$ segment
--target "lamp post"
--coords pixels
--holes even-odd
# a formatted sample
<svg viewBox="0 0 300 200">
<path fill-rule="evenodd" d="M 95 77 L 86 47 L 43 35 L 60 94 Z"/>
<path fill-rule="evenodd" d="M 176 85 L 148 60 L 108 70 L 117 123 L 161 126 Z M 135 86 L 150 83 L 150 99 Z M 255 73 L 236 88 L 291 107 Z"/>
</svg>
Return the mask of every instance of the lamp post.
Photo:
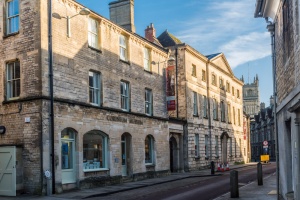
<svg viewBox="0 0 300 200">
<path fill-rule="evenodd" d="M 62 17 L 58 14 L 56 12 L 53 16 L 52 11 L 52 0 L 48 0 L 48 53 L 49 81 L 49 89 L 50 103 L 49 118 L 50 116 L 49 125 L 49 138 L 51 138 L 50 154 L 51 162 L 50 166 L 52 174 L 52 194 L 55 194 L 55 161 L 54 154 L 55 156 L 54 147 L 54 112 L 53 83 L 53 58 L 52 39 L 52 16 L 56 18 L 66 18 L 67 20 L 67 36 L 69 37 L 71 36 L 70 25 L 70 19 L 78 15 L 86 15 L 90 14 L 90 10 L 86 8 L 82 8 L 78 14 L 72 16 Z M 48 190 L 50 188 L 47 188 L 47 192 Z"/>
</svg>

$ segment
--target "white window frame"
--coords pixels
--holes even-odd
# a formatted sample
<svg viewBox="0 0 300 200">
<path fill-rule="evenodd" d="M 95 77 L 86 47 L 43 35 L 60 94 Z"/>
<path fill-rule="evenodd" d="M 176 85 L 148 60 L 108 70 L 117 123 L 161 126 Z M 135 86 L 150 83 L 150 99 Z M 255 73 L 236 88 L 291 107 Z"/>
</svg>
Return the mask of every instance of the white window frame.
<svg viewBox="0 0 300 200">
<path fill-rule="evenodd" d="M 11 34 L 15 33 L 19 31 L 19 0 L 9 0 L 7 1 L 6 2 L 6 34 Z M 14 12 L 10 14 L 10 11 Z"/>
<path fill-rule="evenodd" d="M 152 135 L 147 135 L 145 139 L 145 164 L 148 165 L 152 165 L 156 164 L 154 162 L 155 155 L 154 148 L 154 139 Z M 148 151 L 149 155 L 147 157 L 147 153 Z"/>
<path fill-rule="evenodd" d="M 150 49 L 149 49 L 145 47 L 143 51 L 144 51 L 144 69 L 147 71 L 151 71 L 150 58 Z"/>
<path fill-rule="evenodd" d="M 127 53 L 128 49 L 127 40 L 126 36 L 122 35 L 119 36 L 119 41 L 120 55 L 119 55 L 121 60 L 126 61 L 128 60 L 128 54 L 127 56 L 128 52 Z"/>
<path fill-rule="evenodd" d="M 199 144 L 199 134 L 195 134 L 195 157 L 198 158 L 200 157 Z"/>
<path fill-rule="evenodd" d="M 100 73 L 91 71 L 89 71 L 89 102 L 94 105 L 100 106 L 101 104 L 101 77 Z M 91 81 L 90 79 L 92 79 L 92 82 Z M 90 84 L 92 83 L 92 85 Z"/>
<path fill-rule="evenodd" d="M 150 89 L 145 89 L 145 112 L 147 115 L 152 116 L 153 114 L 153 104 L 152 100 L 153 102 L 152 90 Z"/>
<path fill-rule="evenodd" d="M 88 21 L 88 42 L 89 46 L 97 49 L 99 48 L 98 39 L 99 35 L 98 37 L 98 31 L 99 33 L 98 29 L 99 25 L 98 21 L 93 18 L 89 18 Z"/>
<path fill-rule="evenodd" d="M 21 92 L 21 82 L 20 78 L 21 74 L 20 62 L 17 60 L 15 61 L 6 63 L 6 98 L 7 100 L 14 99 L 19 97 Z M 17 78 L 16 69 L 17 68 L 18 68 L 19 74 L 19 75 Z"/>
<path fill-rule="evenodd" d="M 124 81 L 121 81 L 120 87 L 121 101 L 120 99 L 121 103 L 121 109 L 125 111 L 129 111 L 130 107 L 129 103 L 130 99 L 130 95 L 129 97 L 130 92 L 129 83 Z"/>
<path fill-rule="evenodd" d="M 193 114 L 194 116 L 198 116 L 198 106 L 197 93 L 195 92 L 193 92 Z"/>
</svg>

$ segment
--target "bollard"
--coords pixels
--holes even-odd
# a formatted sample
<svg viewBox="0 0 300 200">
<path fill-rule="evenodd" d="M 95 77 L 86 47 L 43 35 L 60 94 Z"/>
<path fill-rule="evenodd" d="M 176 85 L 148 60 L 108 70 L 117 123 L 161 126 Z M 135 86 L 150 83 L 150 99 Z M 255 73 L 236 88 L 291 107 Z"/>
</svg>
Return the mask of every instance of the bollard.
<svg viewBox="0 0 300 200">
<path fill-rule="evenodd" d="M 211 175 L 215 174 L 215 166 L 214 161 L 211 161 Z"/>
<path fill-rule="evenodd" d="M 239 198 L 239 194 L 238 181 L 238 171 L 232 170 L 230 173 L 230 184 L 231 198 Z"/>
<path fill-rule="evenodd" d="M 262 164 L 259 162 L 257 165 L 257 179 L 258 185 L 263 185 L 263 177 L 262 168 Z"/>
</svg>

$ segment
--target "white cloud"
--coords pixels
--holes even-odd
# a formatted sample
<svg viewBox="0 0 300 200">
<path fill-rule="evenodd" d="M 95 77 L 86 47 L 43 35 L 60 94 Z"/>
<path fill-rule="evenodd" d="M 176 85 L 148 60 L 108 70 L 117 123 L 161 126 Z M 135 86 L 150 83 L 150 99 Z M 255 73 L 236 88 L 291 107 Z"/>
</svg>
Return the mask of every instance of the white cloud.
<svg viewBox="0 0 300 200">
<path fill-rule="evenodd" d="M 268 32 L 262 33 L 257 32 L 253 32 L 246 35 L 239 36 L 237 37 L 233 40 L 219 47 L 219 51 L 226 52 L 225 55 L 229 62 L 232 68 L 244 63 L 262 58 L 263 58 L 271 54 L 271 46 L 269 45 L 260 45 L 267 42 L 268 40 L 270 45 L 270 35 Z"/>
<path fill-rule="evenodd" d="M 182 41 L 187 43 L 195 48 L 205 55 L 219 52 L 223 52 L 227 58 L 231 67 L 235 67 L 246 62 L 264 57 L 270 54 L 270 37 L 268 33 L 260 33 L 256 30 L 266 25 L 261 20 L 255 19 L 253 15 L 255 3 L 253 0 L 227 0 L 223 1 L 217 0 L 212 0 L 205 6 L 207 7 L 199 9 L 199 13 L 190 19 L 180 23 L 181 30 L 174 33 Z"/>
</svg>

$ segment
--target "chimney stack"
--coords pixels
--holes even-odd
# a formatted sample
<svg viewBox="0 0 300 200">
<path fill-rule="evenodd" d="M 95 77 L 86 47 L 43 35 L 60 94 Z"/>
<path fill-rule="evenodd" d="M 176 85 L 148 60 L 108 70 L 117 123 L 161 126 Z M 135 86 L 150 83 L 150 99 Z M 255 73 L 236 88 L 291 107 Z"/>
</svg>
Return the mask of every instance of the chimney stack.
<svg viewBox="0 0 300 200">
<path fill-rule="evenodd" d="M 134 33 L 135 33 L 134 18 L 134 0 L 120 0 L 116 1 L 109 3 L 110 15 L 110 20 L 117 24 Z"/>
<path fill-rule="evenodd" d="M 148 25 L 147 28 L 145 30 L 145 38 L 150 41 L 153 42 L 154 42 L 154 40 L 156 37 L 156 31 L 154 27 L 153 23 L 150 23 L 149 27 Z"/>
</svg>

